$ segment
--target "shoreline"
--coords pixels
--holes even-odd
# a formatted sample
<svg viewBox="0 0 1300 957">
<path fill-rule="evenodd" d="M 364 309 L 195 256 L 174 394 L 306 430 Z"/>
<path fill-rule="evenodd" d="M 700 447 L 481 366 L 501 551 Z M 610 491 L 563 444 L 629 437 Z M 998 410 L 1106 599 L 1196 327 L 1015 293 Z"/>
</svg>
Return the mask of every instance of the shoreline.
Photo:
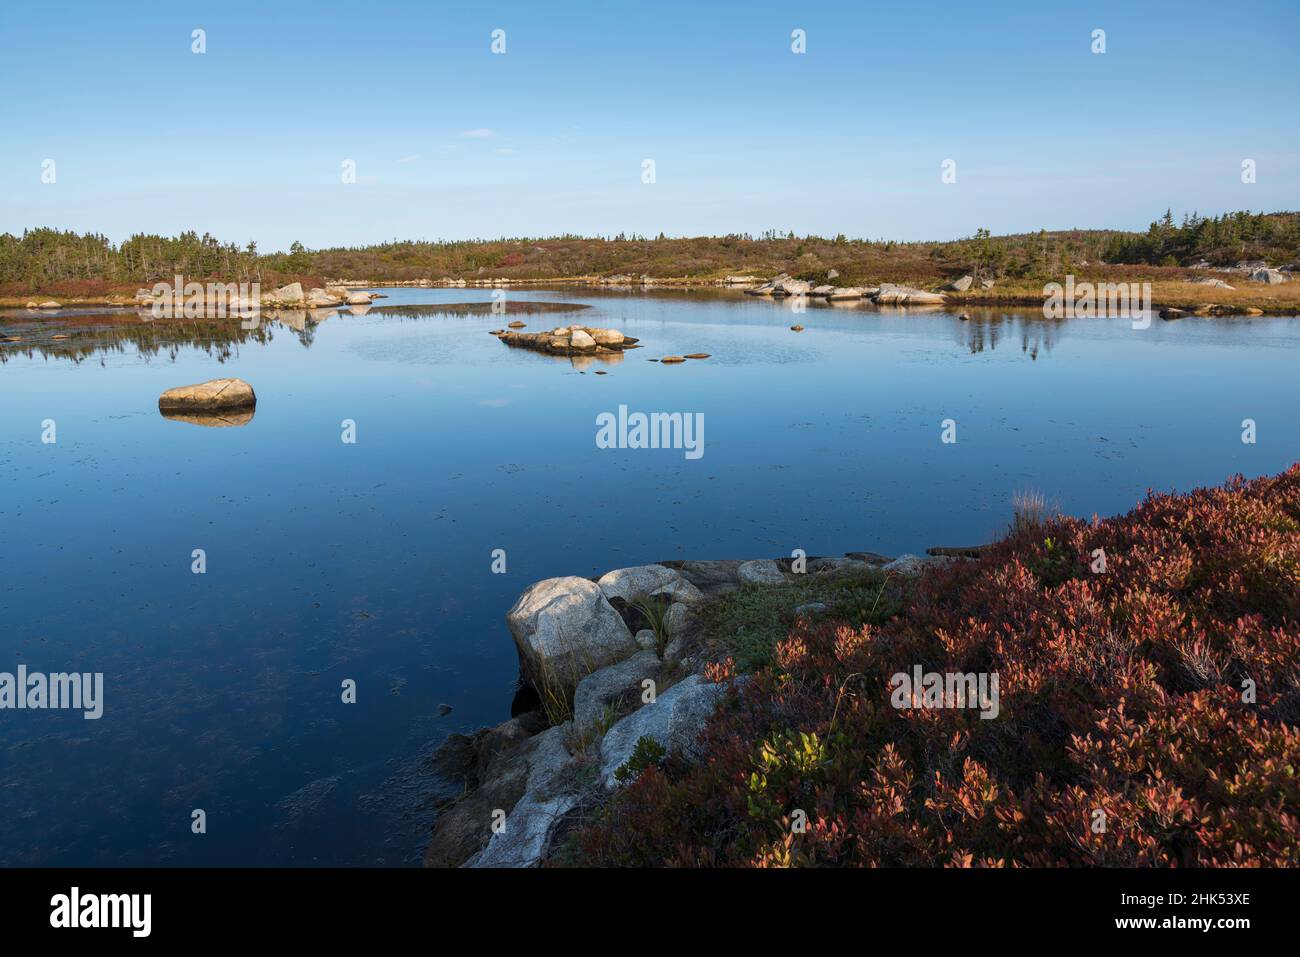
<svg viewBox="0 0 1300 957">
<path fill-rule="evenodd" d="M 1300 316 L 1300 283 L 1261 285 L 1259 289 L 1223 289 L 1193 282 L 1156 281 L 1152 283 L 1151 307 L 1154 312 L 1176 311 L 1161 318 L 1182 318 L 1181 313 L 1191 316 Z M 563 276 L 535 279 L 360 281 L 356 280 L 329 280 L 326 286 L 353 289 L 419 288 L 424 289 L 476 289 L 541 288 L 563 286 L 613 290 L 707 290 L 751 292 L 761 285 L 757 278 L 744 283 L 722 279 L 687 277 L 633 279 L 629 277 Z M 1001 280 L 1002 289 L 934 290 L 882 281 L 881 286 L 896 286 L 924 294 L 924 299 L 879 304 L 883 305 L 1043 308 L 1047 296 L 1030 292 L 1023 281 Z M 40 318 L 60 319 L 57 313 L 70 307 L 104 307 L 130 310 L 140 306 L 133 292 L 116 291 L 100 295 L 60 297 L 53 292 L 34 292 L 18 296 L 0 296 L 0 309 L 23 311 L 23 319 Z M 807 291 L 806 298 L 824 301 L 871 302 L 870 296 L 855 296 L 846 300 Z M 31 308 L 28 303 L 58 302 L 59 308 Z M 1259 294 L 1266 288 L 1274 293 L 1286 290 L 1286 297 Z M 793 298 L 789 295 L 772 297 L 764 293 L 755 298 Z M 0 323 L 15 317 L 0 316 Z"/>
<path fill-rule="evenodd" d="M 1295 852 L 1249 814 L 1293 796 L 1294 692 L 1263 661 L 1294 648 L 1297 463 L 1280 473 L 1177 492 L 1150 493 L 1127 512 L 1091 522 L 1061 514 L 1018 523 L 990 546 L 928 548 L 927 557 L 848 552 L 842 557 L 667 562 L 536 582 L 524 590 L 506 617 L 525 675 L 562 676 L 564 667 L 536 671 L 538 655 L 556 635 L 578 635 L 580 669 L 568 713 L 517 706 L 506 723 L 446 737 L 427 765 L 443 785 L 461 772 L 456 798 L 440 803 L 423 862 L 430 867 L 566 867 L 950 865 L 953 843 L 994 866 L 1134 865 L 1128 843 L 1063 841 L 1022 812 L 1026 801 L 1046 802 L 1081 830 L 1080 786 L 1117 801 L 1162 779 L 1178 780 L 1206 816 L 1237 822 L 1245 837 L 1209 827 L 1171 835 L 1160 820 L 1130 812 L 1133 827 L 1152 836 L 1142 864 L 1219 867 L 1246 861 L 1280 866 Z M 1161 558 L 1146 545 L 1176 526 L 1177 541 L 1204 558 L 1217 594 L 1239 563 L 1212 559 L 1234 541 L 1254 554 L 1286 555 L 1250 586 L 1249 601 L 1262 619 L 1207 672 L 1194 658 L 1168 658 L 1148 623 L 1131 621 L 1132 591 L 1189 610 L 1199 592 L 1153 572 Z M 1184 778 L 1188 729 L 1201 728 L 1195 751 L 1206 767 L 1232 762 L 1262 739 L 1279 754 L 1246 804 L 1211 779 Z M 1127 671 L 1103 658 L 1117 645 L 1143 662 L 1153 693 L 1142 696 Z M 637 610 L 659 594 L 670 610 L 621 646 L 614 638 L 635 627 Z M 1241 622 L 1236 603 L 1210 605 L 1197 636 Z M 745 662 L 744 626 L 764 622 L 769 657 Z M 1077 744 L 1109 729 L 1107 721 L 1121 722 L 1114 750 Z M 1259 696 L 1237 689 L 1233 664 L 1261 678 Z M 810 587 L 825 589 L 825 600 L 787 607 Z M 1207 529 L 1180 521 L 1193 508 L 1210 520 Z M 985 806 L 1006 807 L 990 830 Z M 1047 717 L 1064 725 L 1064 733 L 1043 734 Z M 680 628 L 661 636 L 662 624 L 675 616 Z M 1133 768 L 1129 752 L 1150 756 Z M 894 786 L 879 773 L 887 759 Z"/>
<path fill-rule="evenodd" d="M 505 617 L 520 660 L 520 678 L 509 720 L 465 733 L 451 732 L 429 758 L 433 792 L 455 795 L 441 802 L 423 857 L 428 867 L 535 867 L 548 862 L 570 829 L 597 812 L 635 776 L 646 751 L 658 747 L 692 761 L 700 757 L 693 747 L 718 702 L 749 681 L 748 669 L 739 669 L 708 627 L 708 609 L 732 593 L 778 595 L 788 603 L 797 589 L 830 589 L 868 582 L 891 583 L 904 592 L 926 569 L 971 559 L 992 546 L 928 548 L 925 555 L 906 554 L 893 558 L 866 551 L 844 553 L 842 557 L 794 555 L 775 559 L 673 560 L 612 570 L 596 577 L 571 576 L 545 579 L 528 584 Z M 796 618 L 814 619 L 829 613 L 826 602 L 810 600 L 788 610 Z M 482 822 L 499 814 L 502 827 L 488 831 Z M 555 635 L 566 635 L 571 643 L 556 651 Z"/>
</svg>

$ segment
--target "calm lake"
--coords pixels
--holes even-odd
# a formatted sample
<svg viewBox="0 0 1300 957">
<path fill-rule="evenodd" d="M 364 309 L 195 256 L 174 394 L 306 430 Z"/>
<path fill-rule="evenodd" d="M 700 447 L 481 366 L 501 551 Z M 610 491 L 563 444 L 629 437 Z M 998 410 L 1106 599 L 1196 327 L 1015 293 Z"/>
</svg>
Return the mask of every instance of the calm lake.
<svg viewBox="0 0 1300 957">
<path fill-rule="evenodd" d="M 62 324 L 19 321 L 0 350 L 0 670 L 104 672 L 104 716 L 88 722 L 76 711 L 0 710 L 0 865 L 416 864 L 432 814 L 422 759 L 449 731 L 467 731 L 508 718 L 518 660 L 503 615 L 531 581 L 674 558 L 752 558 L 867 550 L 891 555 L 989 541 L 1008 525 L 1012 493 L 1033 488 L 1077 516 L 1124 512 L 1145 494 L 1282 471 L 1300 451 L 1300 318 L 1186 319 L 1135 331 L 1127 320 L 1044 321 L 1036 311 L 975 310 L 965 323 L 949 312 L 809 304 L 806 311 L 732 292 L 564 290 L 509 290 L 508 300 L 586 304 L 582 310 L 518 316 L 533 331 L 573 322 L 618 328 L 642 342 L 618 361 L 581 363 L 507 347 L 487 332 L 514 318 L 445 308 L 446 304 L 491 301 L 491 289 L 391 289 L 381 308 L 293 328 L 272 322 L 234 342 L 179 340 L 159 324 L 109 325 L 102 315 Z M 681 449 L 598 449 L 596 416 L 619 409 L 704 414 L 703 456 L 688 460 Z M 249 380 L 258 394 L 256 416 L 242 427 L 210 428 L 160 417 L 156 400 L 165 388 L 231 375 Z M 668 367 L 646 359 L 696 351 L 713 357 Z M 193 809 L 206 811 L 207 834 L 190 833 Z M 340 683 L 356 680 L 357 703 L 342 704 Z M 957 442 L 941 443 L 942 420 L 956 420 Z M 1242 420 L 1255 419 L 1258 442 L 1242 443 Z M 492 573 L 492 550 L 506 550 L 507 573 Z M 192 573 L 193 550 L 206 552 L 206 574 Z M 342 442 L 343 419 L 355 422 L 356 443 Z M 42 442 L 45 420 L 55 421 L 57 442 Z"/>
</svg>

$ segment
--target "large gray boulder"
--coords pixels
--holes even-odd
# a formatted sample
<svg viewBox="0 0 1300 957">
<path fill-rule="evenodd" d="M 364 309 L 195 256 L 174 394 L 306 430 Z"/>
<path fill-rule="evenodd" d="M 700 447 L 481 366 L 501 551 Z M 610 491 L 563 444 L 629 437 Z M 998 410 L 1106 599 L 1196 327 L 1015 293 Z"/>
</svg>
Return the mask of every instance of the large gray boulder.
<svg viewBox="0 0 1300 957">
<path fill-rule="evenodd" d="M 580 577 L 563 577 L 539 581 L 525 590 L 507 614 L 507 623 L 516 644 L 525 678 L 539 690 L 550 688 L 559 693 L 570 693 L 587 674 L 630 657 L 640 649 L 629 629 L 595 583 Z"/>
<path fill-rule="evenodd" d="M 1267 268 L 1259 268 L 1250 274 L 1250 280 L 1270 284 L 1278 284 L 1288 282 L 1288 277 L 1279 270 Z"/>
<path fill-rule="evenodd" d="M 695 602 L 704 598 L 703 593 L 686 579 L 680 572 L 658 564 L 653 564 L 613 570 L 602 576 L 596 583 L 607 599 L 619 598 L 628 603 L 640 596 L 658 597 L 665 596 L 675 601 Z"/>
<path fill-rule="evenodd" d="M 699 759 L 698 737 L 724 691 L 724 686 L 708 682 L 695 673 L 658 696 L 654 703 L 645 705 L 610 728 L 600 745 L 600 779 L 606 788 L 613 789 L 619 786 L 614 774 L 632 755 L 638 741 L 643 737 L 653 739 L 671 753 L 675 752 L 689 759 Z"/>
<path fill-rule="evenodd" d="M 597 328 L 591 328 L 586 331 L 598 346 L 613 347 L 620 347 L 624 344 L 625 336 L 621 331 L 615 329 Z"/>
<path fill-rule="evenodd" d="M 779 565 L 774 560 L 754 560 L 741 563 L 738 570 L 738 576 L 741 582 L 753 584 L 782 584 L 786 582 L 786 578 Z"/>
<path fill-rule="evenodd" d="M 882 283 L 874 301 L 884 304 L 904 304 L 941 303 L 945 300 L 942 294 L 930 292 L 911 287 L 890 283 Z"/>
<path fill-rule="evenodd" d="M 620 701 L 639 701 L 643 690 L 642 682 L 648 679 L 657 682 L 664 666 L 655 650 L 644 650 L 621 662 L 596 671 L 585 677 L 578 683 L 574 700 L 574 724 L 580 728 L 585 728 L 603 719 L 607 708 L 612 705 L 617 706 Z"/>
<path fill-rule="evenodd" d="M 594 352 L 597 347 L 597 342 L 592 336 L 582 329 L 578 328 L 571 331 L 570 342 L 570 346 L 573 350 L 583 352 Z"/>
<path fill-rule="evenodd" d="M 963 292 L 969 290 L 974 281 L 972 275 L 965 275 L 949 283 L 945 288 L 955 291 Z"/>
<path fill-rule="evenodd" d="M 272 298 L 278 302 L 289 303 L 300 303 L 304 301 L 305 297 L 301 283 L 295 282 L 275 290 L 272 294 Z"/>
</svg>

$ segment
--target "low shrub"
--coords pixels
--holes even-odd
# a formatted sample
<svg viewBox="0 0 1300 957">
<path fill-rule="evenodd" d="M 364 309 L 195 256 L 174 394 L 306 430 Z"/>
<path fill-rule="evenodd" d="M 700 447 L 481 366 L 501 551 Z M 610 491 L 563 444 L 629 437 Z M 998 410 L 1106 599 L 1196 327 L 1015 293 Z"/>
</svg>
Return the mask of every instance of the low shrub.
<svg viewBox="0 0 1300 957">
<path fill-rule="evenodd" d="M 1180 495 L 1154 494 L 1127 515 L 1091 523 L 1061 516 L 1012 534 L 979 559 L 932 570 L 920 581 L 902 613 L 879 624 L 795 620 L 768 665 L 727 698 L 705 731 L 703 763 L 651 762 L 576 839 L 582 863 L 598 865 L 1133 866 L 1297 866 L 1300 855 L 1300 465 L 1280 475 Z M 999 706 L 993 719 L 972 708 L 895 708 L 891 703 L 891 678 L 919 666 L 926 671 L 999 675 Z"/>
</svg>

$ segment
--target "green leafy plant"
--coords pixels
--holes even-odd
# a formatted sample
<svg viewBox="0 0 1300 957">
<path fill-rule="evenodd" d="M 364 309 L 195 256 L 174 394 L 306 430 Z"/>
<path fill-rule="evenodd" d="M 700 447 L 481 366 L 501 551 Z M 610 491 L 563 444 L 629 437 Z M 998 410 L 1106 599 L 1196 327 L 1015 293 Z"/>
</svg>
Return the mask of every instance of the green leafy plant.
<svg viewBox="0 0 1300 957">
<path fill-rule="evenodd" d="M 636 778 L 648 768 L 660 766 L 667 754 L 663 746 L 653 739 L 647 736 L 641 736 L 636 743 L 632 754 L 627 761 L 615 770 L 614 777 L 620 783 L 625 783 Z"/>
</svg>

